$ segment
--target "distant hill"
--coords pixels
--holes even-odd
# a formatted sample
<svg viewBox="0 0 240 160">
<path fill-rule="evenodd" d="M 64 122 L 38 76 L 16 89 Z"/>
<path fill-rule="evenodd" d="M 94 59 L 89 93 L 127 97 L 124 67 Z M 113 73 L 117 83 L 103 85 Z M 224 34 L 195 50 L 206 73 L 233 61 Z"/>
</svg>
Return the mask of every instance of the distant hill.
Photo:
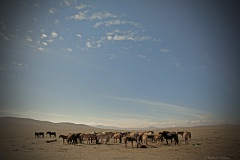
<svg viewBox="0 0 240 160">
<path fill-rule="evenodd" d="M 58 136 L 59 134 L 78 133 L 87 133 L 95 131 L 95 132 L 110 131 L 159 131 L 163 130 L 176 131 L 182 131 L 195 129 L 208 128 L 219 128 L 226 127 L 230 128 L 234 127 L 238 128 L 240 127 L 239 125 L 233 126 L 235 125 L 213 125 L 205 126 L 187 127 L 183 127 L 163 128 L 159 128 L 152 126 L 151 126 L 144 128 L 123 128 L 112 126 L 106 126 L 100 125 L 94 126 L 90 126 L 83 124 L 77 124 L 65 122 L 60 123 L 56 123 L 45 121 L 41 121 L 27 118 L 7 117 L 0 117 L 0 130 L 1 128 L 0 136 L 7 136 L 11 135 L 16 136 L 30 136 L 34 137 L 34 132 L 39 132 L 56 131 Z"/>
<path fill-rule="evenodd" d="M 105 129 L 112 130 L 110 129 L 115 130 L 121 130 L 119 131 L 124 130 L 130 131 L 133 130 L 137 130 L 146 131 L 155 130 L 159 130 L 161 129 L 153 126 L 151 126 L 143 128 L 124 128 L 113 126 L 107 126 L 99 125 L 95 125 L 92 127 L 103 129 Z"/>
<path fill-rule="evenodd" d="M 0 127 L 2 132 L 0 132 L 0 135 L 5 134 L 29 134 L 33 135 L 35 131 L 36 132 L 42 131 L 43 132 L 51 131 L 55 131 L 60 134 L 77 133 L 85 133 L 94 131 L 99 132 L 104 130 L 102 129 L 101 129 L 82 124 L 66 123 L 55 123 L 46 121 L 42 121 L 26 118 L 6 117 L 0 117 Z"/>
</svg>

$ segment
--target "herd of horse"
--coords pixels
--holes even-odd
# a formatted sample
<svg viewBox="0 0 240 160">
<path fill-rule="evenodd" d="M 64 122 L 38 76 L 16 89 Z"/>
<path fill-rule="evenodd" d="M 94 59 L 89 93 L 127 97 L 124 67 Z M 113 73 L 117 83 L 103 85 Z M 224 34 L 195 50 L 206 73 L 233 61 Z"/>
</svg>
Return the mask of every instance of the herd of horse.
<svg viewBox="0 0 240 160">
<path fill-rule="evenodd" d="M 35 138 L 44 138 L 44 132 L 35 132 Z M 45 134 L 47 135 L 48 133 L 51 138 L 52 134 L 55 138 L 56 136 L 56 132 L 53 132 L 49 131 Z"/>
<path fill-rule="evenodd" d="M 85 133 L 70 133 L 67 135 L 59 135 L 59 138 L 62 138 L 63 142 L 63 144 L 67 143 L 68 144 L 72 144 L 74 145 L 78 143 L 83 144 L 85 140 L 87 144 L 93 144 L 91 143 L 100 144 L 108 144 L 110 141 L 110 139 L 113 139 L 114 143 L 122 143 L 122 140 L 124 140 L 125 146 L 126 148 L 128 142 L 131 142 L 132 148 L 133 146 L 133 142 L 136 142 L 137 148 L 146 148 L 148 144 L 148 141 L 159 143 L 163 143 L 164 139 L 166 140 L 166 144 L 168 145 L 168 140 L 171 140 L 171 144 L 172 143 L 174 139 L 175 145 L 179 144 L 179 136 L 180 136 L 185 139 L 184 140 L 186 144 L 188 144 L 188 140 L 191 139 L 191 132 L 185 131 L 184 133 L 183 131 L 179 132 L 172 132 L 166 131 L 155 133 L 152 131 L 150 131 L 146 132 L 103 132 L 95 133 L 97 132 Z M 35 138 L 43 138 L 44 136 L 44 132 L 35 132 Z M 48 133 L 50 137 L 52 136 L 56 137 L 56 132 L 47 131 L 46 136 Z"/>
</svg>

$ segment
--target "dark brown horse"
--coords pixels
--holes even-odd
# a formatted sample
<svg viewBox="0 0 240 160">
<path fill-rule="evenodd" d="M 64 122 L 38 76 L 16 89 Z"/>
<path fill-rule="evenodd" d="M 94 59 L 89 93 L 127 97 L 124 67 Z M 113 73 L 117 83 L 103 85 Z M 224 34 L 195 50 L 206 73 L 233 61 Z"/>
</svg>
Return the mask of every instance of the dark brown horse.
<svg viewBox="0 0 240 160">
<path fill-rule="evenodd" d="M 44 132 L 35 132 L 35 138 L 44 138 Z"/>
<path fill-rule="evenodd" d="M 168 139 L 170 139 L 171 141 L 172 144 L 172 140 L 173 138 L 175 141 L 175 145 L 179 143 L 178 136 L 176 132 L 163 131 L 162 134 L 165 139 L 166 139 L 166 143 L 168 144 Z"/>
<path fill-rule="evenodd" d="M 67 134 L 69 135 L 61 135 L 58 137 L 63 139 L 63 145 L 65 143 L 65 139 L 68 140 L 68 136 L 69 137 L 71 133 Z"/>
<path fill-rule="evenodd" d="M 56 132 L 53 132 L 49 131 L 46 133 L 46 135 L 49 134 L 51 138 L 52 134 L 55 138 L 56 136 Z"/>
<path fill-rule="evenodd" d="M 132 145 L 132 149 L 133 147 L 133 141 L 135 141 L 137 145 L 138 148 L 138 142 L 139 144 L 138 140 L 139 139 L 134 137 L 128 136 L 126 136 L 124 142 L 125 140 L 125 146 L 127 149 L 127 141 L 130 141 Z"/>
</svg>

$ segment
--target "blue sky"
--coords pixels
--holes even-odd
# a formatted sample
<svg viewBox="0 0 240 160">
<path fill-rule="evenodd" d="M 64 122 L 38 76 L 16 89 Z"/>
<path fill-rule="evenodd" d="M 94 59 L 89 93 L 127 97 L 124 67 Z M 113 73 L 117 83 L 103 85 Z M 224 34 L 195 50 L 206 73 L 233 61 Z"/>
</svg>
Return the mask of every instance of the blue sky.
<svg viewBox="0 0 240 160">
<path fill-rule="evenodd" d="M 10 116 L 25 117 L 56 122 L 65 122 L 82 123 L 90 125 L 100 125 L 124 127 L 141 127 L 154 126 L 158 127 L 187 126 L 227 123 L 234 124 L 239 123 L 238 112 L 240 91 L 239 82 L 239 66 L 237 61 L 239 48 L 239 24 L 237 23 L 238 7 L 231 1 L 158 1 L 154 0 L 128 1 L 93 1 L 89 0 L 83 1 L 28 1 L 12 1 L 1 2 L 0 27 L 0 51 L 1 55 L 0 64 L 1 97 L 0 108 L 0 116 Z"/>
</svg>

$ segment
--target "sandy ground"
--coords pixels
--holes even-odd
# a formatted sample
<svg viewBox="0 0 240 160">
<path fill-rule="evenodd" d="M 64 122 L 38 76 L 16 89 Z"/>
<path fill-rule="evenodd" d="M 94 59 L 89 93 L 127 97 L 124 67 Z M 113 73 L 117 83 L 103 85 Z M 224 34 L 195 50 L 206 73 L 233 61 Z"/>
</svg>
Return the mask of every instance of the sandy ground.
<svg viewBox="0 0 240 160">
<path fill-rule="evenodd" d="M 75 133 L 73 132 L 107 131 L 83 125 L 63 124 L 57 124 L 53 123 L 29 120 L 30 119 L 0 118 L 0 123 L 1 131 L 0 138 L 1 142 L 0 149 L 0 160 L 11 159 L 79 159 L 89 160 L 124 159 L 182 159 L 215 159 L 240 159 L 239 147 L 240 143 L 239 130 L 240 132 L 240 126 L 232 125 L 207 126 L 184 128 L 176 128 L 164 129 L 164 130 L 175 131 L 189 130 L 192 134 L 192 138 L 187 146 L 180 135 L 180 144 L 175 146 L 174 143 L 167 145 L 165 141 L 157 144 L 149 142 L 148 148 L 137 148 L 134 142 L 134 148 L 132 148 L 129 142 L 127 148 L 125 148 L 124 144 L 114 143 L 112 138 L 108 145 L 104 144 L 79 144 L 75 145 L 63 144 L 62 139 L 58 138 L 59 134 Z M 44 131 L 45 133 L 49 130 L 57 132 L 57 137 L 53 138 L 46 136 L 43 138 L 34 138 L 34 131 Z M 47 140 L 52 140 L 57 139 L 57 142 L 46 143 Z M 155 132 L 164 131 L 161 129 L 155 131 Z"/>
</svg>

